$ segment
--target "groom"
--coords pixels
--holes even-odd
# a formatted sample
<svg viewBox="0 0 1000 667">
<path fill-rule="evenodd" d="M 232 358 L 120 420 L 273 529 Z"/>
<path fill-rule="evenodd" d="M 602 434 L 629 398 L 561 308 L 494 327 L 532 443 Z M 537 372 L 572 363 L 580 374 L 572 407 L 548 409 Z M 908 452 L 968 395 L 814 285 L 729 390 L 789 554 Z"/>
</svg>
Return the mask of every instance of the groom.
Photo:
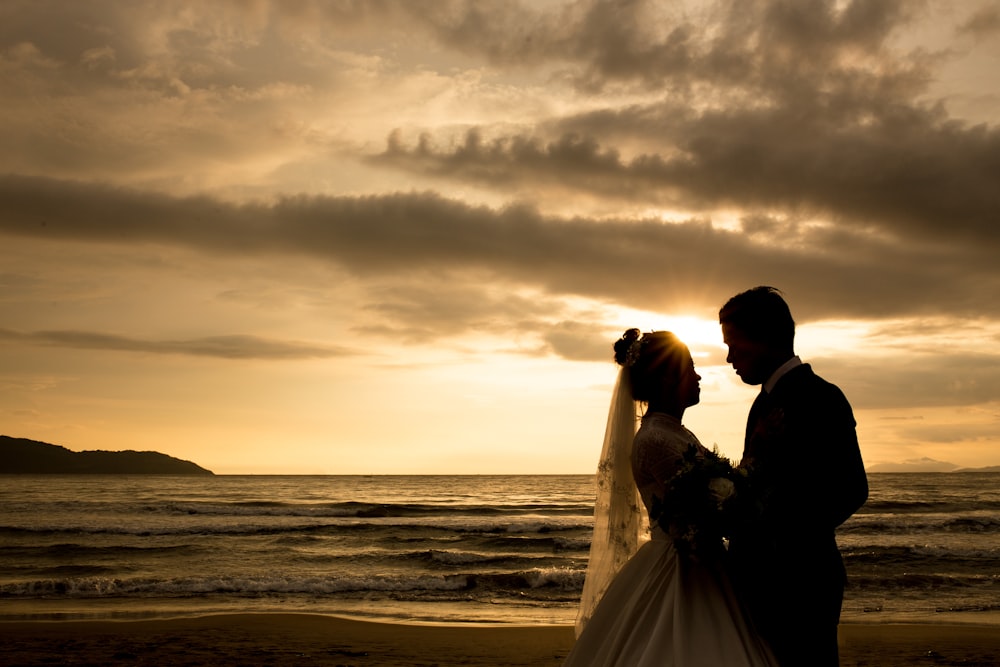
<svg viewBox="0 0 1000 667">
<path fill-rule="evenodd" d="M 727 360 L 744 383 L 763 386 L 749 413 L 741 468 L 747 472 L 748 512 L 730 539 L 729 552 L 734 580 L 757 631 L 769 642 L 781 667 L 835 667 L 838 663 L 837 631 L 846 577 L 843 562 L 835 540 L 835 529 L 864 504 L 869 490 L 857 439 L 852 408 L 838 387 L 821 379 L 793 351 L 794 323 L 788 306 L 776 288 L 760 286 L 734 296 L 721 308 L 719 318 L 728 352 Z"/>
</svg>

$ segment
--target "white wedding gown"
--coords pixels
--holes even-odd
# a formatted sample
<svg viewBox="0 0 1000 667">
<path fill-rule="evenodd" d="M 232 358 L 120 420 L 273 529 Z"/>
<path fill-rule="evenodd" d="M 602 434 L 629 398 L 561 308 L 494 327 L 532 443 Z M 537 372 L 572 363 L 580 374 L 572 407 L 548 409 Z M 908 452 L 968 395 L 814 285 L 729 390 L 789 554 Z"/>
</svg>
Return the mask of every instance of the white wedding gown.
<svg viewBox="0 0 1000 667">
<path fill-rule="evenodd" d="M 564 665 L 643 667 L 772 667 L 777 664 L 765 645 L 750 629 L 721 562 L 679 558 L 670 537 L 655 525 L 651 531 L 651 540 L 644 543 L 613 579 L 577 640 Z M 651 413 L 643 418 L 631 452 L 632 470 L 641 497 L 648 513 L 654 493 L 664 498 L 663 484 L 678 468 L 683 453 L 692 442 L 701 447 L 696 437 L 675 418 L 661 413 Z"/>
</svg>

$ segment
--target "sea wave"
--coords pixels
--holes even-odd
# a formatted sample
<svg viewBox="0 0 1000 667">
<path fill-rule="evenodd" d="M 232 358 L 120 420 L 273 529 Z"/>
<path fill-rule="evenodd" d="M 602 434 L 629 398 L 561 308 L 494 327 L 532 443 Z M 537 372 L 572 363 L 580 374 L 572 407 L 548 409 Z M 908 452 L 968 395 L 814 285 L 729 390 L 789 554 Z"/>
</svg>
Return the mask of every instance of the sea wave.
<svg viewBox="0 0 1000 667">
<path fill-rule="evenodd" d="M 866 516 L 884 514 L 920 514 L 935 513 L 958 514 L 979 511 L 995 512 L 1000 510 L 1000 500 L 988 499 L 977 497 L 948 497 L 944 498 L 923 498 L 916 500 L 884 499 L 885 500 L 869 499 L 856 516 Z"/>
<path fill-rule="evenodd" d="M 978 576 L 983 573 L 1000 573 L 1000 548 L 990 548 L 923 545 L 919 546 L 881 546 L 843 549 L 844 562 L 851 576 L 859 575 L 891 578 L 896 576 L 935 573 L 948 577 Z"/>
<path fill-rule="evenodd" d="M 871 534 L 875 535 L 896 534 L 961 533 L 1000 533 L 1000 516 L 981 512 L 958 515 L 951 514 L 883 515 L 857 515 L 837 529 L 839 534 Z"/>
<path fill-rule="evenodd" d="M 532 590 L 553 589 L 578 595 L 583 583 L 583 572 L 554 568 L 540 568 L 511 573 L 478 573 L 344 576 L 337 577 L 301 576 L 255 576 L 191 577 L 168 579 L 141 577 L 131 578 L 96 576 L 45 578 L 0 585 L 0 599 L 33 598 L 100 598 L 221 594 L 291 594 L 328 595 L 346 593 L 384 593 L 401 592 L 430 594 L 453 591 L 474 591 L 476 595 L 520 594 Z"/>
<path fill-rule="evenodd" d="M 582 592 L 593 526 L 593 489 L 590 477 L 499 477 L 475 480 L 447 477 L 382 478 L 223 476 L 215 478 L 153 480 L 111 477 L 92 480 L 86 489 L 73 479 L 54 489 L 50 479 L 18 479 L 19 489 L 0 505 L 0 599 L 23 602 L 6 609 L 158 608 L 223 601 L 235 608 L 322 609 L 395 609 L 434 619 L 434 602 L 460 616 L 477 617 L 475 609 L 488 609 L 488 617 L 520 618 L 523 609 L 566 609 L 570 618 Z M 872 500 L 837 531 L 848 572 L 848 610 L 983 610 L 1000 599 L 1000 514 L 997 510 L 999 476 L 872 475 Z"/>
<path fill-rule="evenodd" d="M 142 512 L 164 514 L 248 517 L 306 517 L 373 518 L 458 516 L 487 517 L 539 514 L 549 516 L 592 515 L 592 505 L 578 504 L 516 503 L 506 505 L 391 503 L 342 502 L 309 504 L 266 501 L 242 501 L 225 503 L 213 502 L 176 502 L 142 506 Z"/>
<path fill-rule="evenodd" d="M 938 591 L 947 590 L 958 592 L 976 589 L 987 589 L 995 593 L 1000 592 L 1000 575 L 991 573 L 946 574 L 904 572 L 893 574 L 880 573 L 876 574 L 854 573 L 848 578 L 848 587 L 869 592 L 878 590 L 885 591 L 899 591 L 903 590 L 920 591 Z"/>
<path fill-rule="evenodd" d="M 59 543 L 55 544 L 31 545 L 0 545 L 0 557 L 15 559 L 58 559 L 120 557 L 134 556 L 138 558 L 159 555 L 175 555 L 199 550 L 199 546 L 191 544 L 165 545 L 96 545 L 73 543 Z"/>
<path fill-rule="evenodd" d="M 246 521 L 198 521 L 193 519 L 182 522 L 157 522 L 107 523 L 99 525 L 69 525 L 43 522 L 30 526 L 0 525 L 0 537 L 27 535 L 54 537 L 72 535 L 184 536 L 189 535 L 293 535 L 297 537 L 337 534 L 353 534 L 393 530 L 406 530 L 423 534 L 450 533 L 460 535 L 493 534 L 544 534 L 565 533 L 592 529 L 592 522 L 578 517 L 509 517 L 504 520 L 456 516 L 419 521 L 403 517 L 336 520 L 332 518 L 304 523 L 292 520 L 252 522 Z"/>
</svg>

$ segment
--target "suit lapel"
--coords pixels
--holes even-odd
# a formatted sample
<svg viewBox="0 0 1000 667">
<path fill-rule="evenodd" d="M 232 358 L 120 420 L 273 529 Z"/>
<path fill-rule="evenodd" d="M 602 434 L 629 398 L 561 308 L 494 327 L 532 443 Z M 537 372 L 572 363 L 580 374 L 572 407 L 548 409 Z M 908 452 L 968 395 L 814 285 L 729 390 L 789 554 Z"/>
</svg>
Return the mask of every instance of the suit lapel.
<svg viewBox="0 0 1000 667">
<path fill-rule="evenodd" d="M 762 389 L 752 405 L 748 416 L 743 457 L 743 463 L 763 454 L 758 450 L 758 445 L 767 444 L 768 434 L 776 427 L 780 429 L 783 418 L 783 409 L 789 392 L 795 392 L 797 387 L 801 386 L 801 382 L 812 372 L 809 364 L 802 364 L 789 371 L 779 379 L 769 394 Z M 759 425 L 763 419 L 771 419 L 776 420 L 776 424 Z M 774 415 L 770 415 L 773 410 L 779 411 Z M 758 429 L 765 432 L 757 433 Z"/>
<path fill-rule="evenodd" d="M 758 422 L 766 412 L 768 401 L 768 393 L 762 389 L 761 390 L 750 408 L 747 421 L 743 457 L 744 461 L 753 457 L 752 444 L 752 436 L 756 428 Z"/>
</svg>

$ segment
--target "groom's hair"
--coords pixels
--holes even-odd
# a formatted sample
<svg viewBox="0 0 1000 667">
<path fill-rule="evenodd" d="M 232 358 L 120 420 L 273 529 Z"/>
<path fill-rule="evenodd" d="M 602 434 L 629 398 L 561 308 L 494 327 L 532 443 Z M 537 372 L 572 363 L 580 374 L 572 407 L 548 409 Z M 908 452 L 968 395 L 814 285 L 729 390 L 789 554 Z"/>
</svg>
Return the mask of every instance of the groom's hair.
<svg viewBox="0 0 1000 667">
<path fill-rule="evenodd" d="M 778 289 L 770 286 L 757 286 L 734 296 L 719 310 L 719 324 L 731 326 L 753 341 L 777 347 L 791 347 L 794 339 L 795 325 L 788 306 Z"/>
</svg>

